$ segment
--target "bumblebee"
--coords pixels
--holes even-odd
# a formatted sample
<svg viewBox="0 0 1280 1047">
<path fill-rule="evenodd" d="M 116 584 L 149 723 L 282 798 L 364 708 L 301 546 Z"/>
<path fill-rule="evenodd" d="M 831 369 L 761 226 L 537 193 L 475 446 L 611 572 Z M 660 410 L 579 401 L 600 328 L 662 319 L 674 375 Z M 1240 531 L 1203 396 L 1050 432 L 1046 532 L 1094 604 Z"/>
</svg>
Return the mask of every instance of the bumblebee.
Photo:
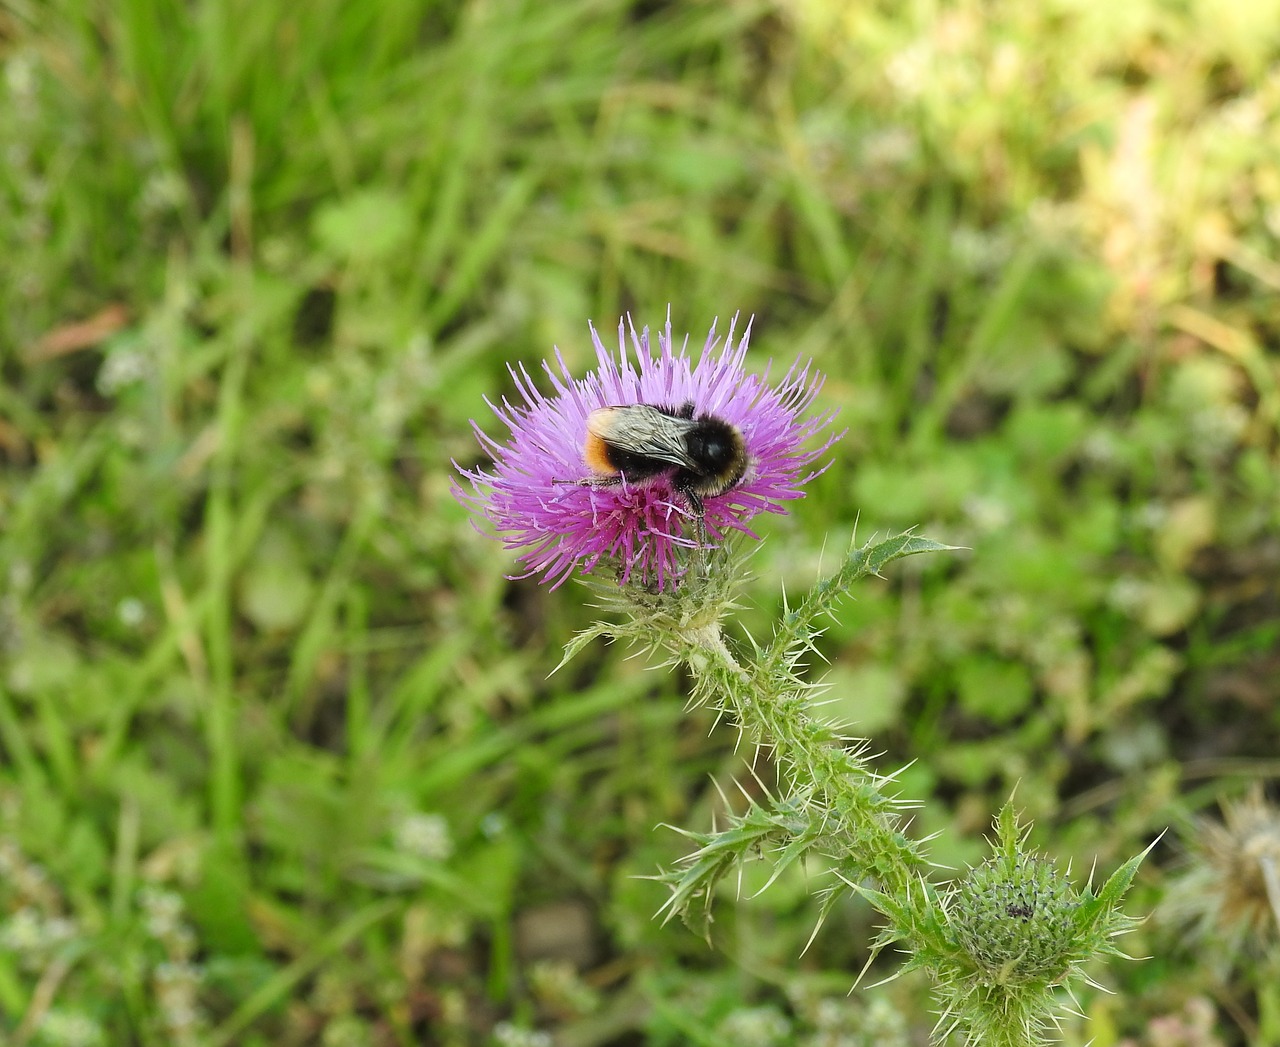
<svg viewBox="0 0 1280 1047">
<path fill-rule="evenodd" d="M 695 417 L 694 403 L 688 402 L 676 409 L 643 404 L 602 407 L 588 414 L 584 458 L 594 477 L 581 482 L 589 485 L 640 484 L 660 476 L 669 476 L 673 487 L 686 498 L 695 516 L 704 516 L 704 498 L 723 494 L 741 481 L 749 463 L 744 439 L 739 428 L 720 418 L 706 414 Z"/>
</svg>

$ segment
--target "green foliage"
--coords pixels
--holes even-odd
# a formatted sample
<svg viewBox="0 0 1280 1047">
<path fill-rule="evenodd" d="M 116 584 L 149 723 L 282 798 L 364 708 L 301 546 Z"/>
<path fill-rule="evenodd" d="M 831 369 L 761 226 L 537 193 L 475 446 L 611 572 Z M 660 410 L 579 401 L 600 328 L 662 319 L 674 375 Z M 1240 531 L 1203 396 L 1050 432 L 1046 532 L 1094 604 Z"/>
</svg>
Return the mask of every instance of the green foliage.
<svg viewBox="0 0 1280 1047">
<path fill-rule="evenodd" d="M 831 715 L 875 737 L 904 794 L 924 801 L 907 829 L 941 865 L 981 862 L 972 840 L 1012 788 L 1056 857 L 1115 867 L 1164 828 L 1275 768 L 1280 404 L 1274 355 L 1278 180 L 1264 153 L 1280 125 L 1273 3 L 904 5 L 443 0 L 333 3 L 17 0 L 0 9 L 0 857 L 0 1038 L 20 1044 L 229 1042 L 288 1044 L 485 1042 L 502 1019 L 585 1043 L 625 1037 L 723 1043 L 743 1010 L 782 1014 L 794 1039 L 865 1034 L 862 997 L 844 998 L 876 932 L 848 892 L 831 895 L 825 932 L 796 960 L 813 929 L 799 861 L 754 903 L 705 898 L 719 952 L 651 919 L 663 887 L 637 878 L 680 857 L 662 822 L 706 828 L 727 815 L 707 776 L 739 777 L 766 819 L 788 816 L 761 793 L 702 712 L 681 718 L 682 685 L 592 643 L 554 676 L 555 649 L 591 620 L 571 598 L 547 598 L 477 538 L 449 493 L 450 463 L 478 460 L 468 421 L 511 387 L 504 365 L 561 349 L 574 369 L 588 357 L 583 320 L 674 318 L 691 330 L 737 309 L 756 314 L 754 362 L 812 354 L 849 434 L 791 517 L 767 520 L 737 621 L 760 638 L 821 575 L 825 536 L 917 526 L 970 554 L 909 560 L 841 605 L 812 652 L 830 664 Z M 1080 990 L 1099 1047 L 1172 1017 L 1196 1034 L 1277 1039 L 1276 963 L 1261 930 L 1212 931 L 1206 949 L 1165 944 L 1155 860 L 1135 884 L 1134 911 L 1155 910 L 1132 949 L 1158 958 L 1109 970 L 1120 1003 Z M 544 958 L 521 927 L 553 900 L 587 912 L 575 963 L 605 998 L 594 1015 L 536 988 L 526 974 Z M 918 985 L 901 978 L 883 1004 L 919 1023 Z M 1204 965 L 1243 934 L 1238 963 Z M 440 817 L 449 848 L 422 847 Z"/>
</svg>

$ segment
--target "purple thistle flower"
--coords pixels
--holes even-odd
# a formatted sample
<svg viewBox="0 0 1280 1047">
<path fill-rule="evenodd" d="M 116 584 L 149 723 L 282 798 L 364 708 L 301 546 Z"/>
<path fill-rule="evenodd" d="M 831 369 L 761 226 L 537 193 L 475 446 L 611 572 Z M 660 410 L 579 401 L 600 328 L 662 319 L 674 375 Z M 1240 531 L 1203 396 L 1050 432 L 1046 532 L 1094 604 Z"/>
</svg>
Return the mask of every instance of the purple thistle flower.
<svg viewBox="0 0 1280 1047">
<path fill-rule="evenodd" d="M 648 327 L 638 334 L 629 319 L 620 322 L 618 351 L 607 350 L 591 326 L 599 368 L 584 379 L 573 379 L 558 349 L 554 367 L 543 361 L 554 395 L 543 396 L 524 367 L 509 367 L 523 403 L 489 403 L 512 437 L 503 445 L 472 423 L 478 439 L 493 460 L 493 472 L 455 466 L 473 490 L 454 485 L 459 500 L 488 519 L 529 568 L 524 576 L 540 573 L 557 588 L 576 570 L 585 575 L 603 561 L 616 564 L 621 584 L 634 578 L 663 588 L 676 583 L 683 572 L 679 549 L 718 543 L 734 531 L 758 538 L 747 525 L 760 512 L 786 513 L 781 503 L 803 497 L 803 485 L 826 468 L 807 469 L 842 434 L 828 431 L 835 411 L 801 419 L 822 386 L 822 377 L 797 361 L 774 388 L 766 384 L 766 378 L 742 370 L 751 327 L 734 343 L 735 316 L 722 346 L 712 327 L 699 358 L 691 360 L 684 345 L 675 351 L 669 313 L 656 358 L 651 351 Z M 695 418 L 711 414 L 740 430 L 747 455 L 746 472 L 729 490 L 703 498 L 702 528 L 686 494 L 677 488 L 671 471 L 637 482 L 606 483 L 590 471 L 584 458 L 588 416 L 598 408 L 647 404 L 674 411 L 692 403 Z M 826 438 L 812 450 L 803 446 L 814 436 Z"/>
</svg>

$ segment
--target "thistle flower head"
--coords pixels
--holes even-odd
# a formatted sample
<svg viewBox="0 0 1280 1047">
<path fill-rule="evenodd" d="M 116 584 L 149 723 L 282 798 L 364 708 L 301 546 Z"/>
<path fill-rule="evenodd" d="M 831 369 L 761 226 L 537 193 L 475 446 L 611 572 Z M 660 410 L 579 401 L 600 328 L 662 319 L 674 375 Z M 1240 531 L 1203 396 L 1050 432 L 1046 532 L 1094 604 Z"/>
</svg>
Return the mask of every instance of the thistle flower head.
<svg viewBox="0 0 1280 1047">
<path fill-rule="evenodd" d="M 797 361 L 776 385 L 743 369 L 751 325 L 735 340 L 736 316 L 722 342 L 714 325 L 696 358 L 687 354 L 687 342 L 675 348 L 669 316 L 654 354 L 648 328 L 638 332 L 628 320 L 619 322 L 617 350 L 607 349 L 592 326 L 598 367 L 583 379 L 574 379 L 558 350 L 553 363 L 542 363 L 552 392 L 545 396 L 523 365 L 510 368 L 520 400 L 489 404 L 511 435 L 502 443 L 475 425 L 476 436 L 493 461 L 492 471 L 457 467 L 471 488 L 456 488 L 459 499 L 486 518 L 529 569 L 557 586 L 575 572 L 586 573 L 604 563 L 616 565 L 619 581 L 670 587 L 684 572 L 679 551 L 703 544 L 717 546 L 735 532 L 755 536 L 748 524 L 760 512 L 784 512 L 783 503 L 803 496 L 803 485 L 821 470 L 809 468 L 839 435 L 830 433 L 831 413 L 802 417 L 821 387 L 821 378 Z M 623 469 L 617 477 L 601 477 L 587 464 L 588 418 L 596 410 L 644 404 L 693 419 L 716 418 L 740 433 L 745 469 L 726 489 L 697 498 L 682 489 L 674 466 L 634 480 Z M 817 447 L 805 446 L 818 435 Z"/>
</svg>

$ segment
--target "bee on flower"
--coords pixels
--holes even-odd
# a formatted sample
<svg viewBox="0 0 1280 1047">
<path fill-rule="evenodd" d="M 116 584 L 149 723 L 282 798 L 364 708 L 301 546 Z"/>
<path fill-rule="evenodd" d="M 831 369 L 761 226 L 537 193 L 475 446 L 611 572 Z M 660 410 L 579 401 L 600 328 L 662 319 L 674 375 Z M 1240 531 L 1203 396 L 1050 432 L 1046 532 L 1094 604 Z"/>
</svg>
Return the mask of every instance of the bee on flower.
<svg viewBox="0 0 1280 1047">
<path fill-rule="evenodd" d="M 459 498 L 486 519 L 532 575 L 540 575 L 555 588 L 575 573 L 586 574 L 604 563 L 616 567 L 620 583 L 636 582 L 661 589 L 676 585 L 687 567 L 681 550 L 715 547 L 735 532 L 758 538 L 748 524 L 761 512 L 783 513 L 786 502 L 803 497 L 805 484 L 823 470 L 813 465 L 841 434 L 830 430 L 834 412 L 807 414 L 822 385 L 822 377 L 797 360 L 776 385 L 744 368 L 751 324 L 735 340 L 736 316 L 722 341 L 713 325 L 699 354 L 689 355 L 687 338 L 676 349 L 669 316 L 654 353 L 648 328 L 638 332 L 628 320 L 619 321 L 617 351 L 607 349 L 592 326 L 598 369 L 575 380 L 559 352 L 542 366 L 552 391 L 544 395 L 523 365 L 510 367 L 520 400 L 489 404 L 510 433 L 505 443 L 474 425 L 479 442 L 492 459 L 492 469 L 457 467 L 471 488 L 457 487 Z"/>
</svg>

